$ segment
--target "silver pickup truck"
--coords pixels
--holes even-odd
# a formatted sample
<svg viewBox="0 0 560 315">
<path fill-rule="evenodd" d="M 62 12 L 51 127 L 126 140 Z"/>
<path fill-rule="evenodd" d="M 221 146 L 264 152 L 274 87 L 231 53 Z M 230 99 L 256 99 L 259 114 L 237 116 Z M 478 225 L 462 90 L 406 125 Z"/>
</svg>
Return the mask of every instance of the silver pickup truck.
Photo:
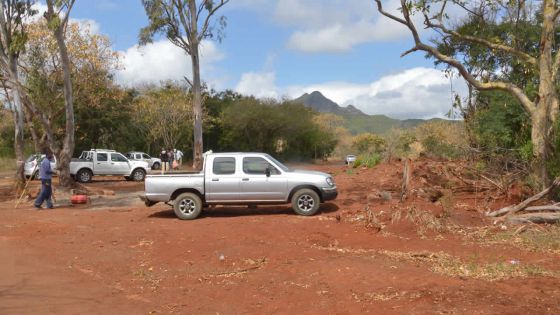
<svg viewBox="0 0 560 315">
<path fill-rule="evenodd" d="M 147 206 L 151 206 L 159 202 L 172 203 L 176 216 L 181 219 L 195 219 L 205 206 L 220 204 L 280 204 L 291 203 L 292 207 L 296 213 L 307 216 L 315 214 L 319 210 L 320 203 L 337 198 L 337 188 L 332 177 L 328 174 L 320 172 L 295 170 L 290 169 L 269 155 L 261 153 L 206 153 L 204 159 L 203 170 L 199 173 L 179 173 L 164 175 L 147 175 L 145 182 L 145 193 L 141 198 Z"/>
<path fill-rule="evenodd" d="M 74 176 L 75 180 L 84 183 L 91 182 L 93 175 L 119 175 L 123 176 L 128 180 L 143 181 L 149 169 L 148 163 L 144 161 L 136 161 L 130 160 L 120 153 L 113 150 L 95 149 L 93 150 L 83 151 L 79 158 L 70 160 L 70 174 Z"/>
</svg>

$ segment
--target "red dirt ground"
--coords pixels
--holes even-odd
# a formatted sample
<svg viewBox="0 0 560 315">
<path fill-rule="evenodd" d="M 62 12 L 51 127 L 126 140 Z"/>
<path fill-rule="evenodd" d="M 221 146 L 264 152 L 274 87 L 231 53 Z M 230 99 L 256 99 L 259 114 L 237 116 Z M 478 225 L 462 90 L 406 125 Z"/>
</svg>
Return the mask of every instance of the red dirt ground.
<svg viewBox="0 0 560 315">
<path fill-rule="evenodd" d="M 304 166 L 333 174 L 340 192 L 337 200 L 322 205 L 321 213 L 312 217 L 296 216 L 288 206 L 219 207 L 208 210 L 197 220 L 183 221 L 176 219 L 169 206 L 160 204 L 148 209 L 134 196 L 142 192 L 143 184 L 106 178 L 97 179 L 87 187 L 106 194 L 93 198 L 91 204 L 73 207 L 64 205 L 64 194 L 58 192 L 59 206 L 53 210 L 34 210 L 30 201 L 24 201 L 16 210 L 9 179 L 0 179 L 0 283 L 0 314 L 300 314 L 354 314 L 358 313 L 393 314 L 560 314 L 560 267 L 557 253 L 531 251 L 505 244 L 479 243 L 465 236 L 465 232 L 486 227 L 491 231 L 498 229 L 482 213 L 522 197 L 514 194 L 507 200 L 490 198 L 491 194 L 461 192 L 459 180 L 446 173 L 445 168 L 461 166 L 427 160 L 415 163 L 411 195 L 405 203 L 399 203 L 402 163 L 383 164 L 371 169 L 350 169 L 342 165 Z M 513 260 L 518 264 L 536 266 L 553 274 L 493 281 L 437 272 L 430 260 L 446 254 L 471 264 L 501 263 Z M 34 180 L 31 191 L 39 184 Z"/>
</svg>

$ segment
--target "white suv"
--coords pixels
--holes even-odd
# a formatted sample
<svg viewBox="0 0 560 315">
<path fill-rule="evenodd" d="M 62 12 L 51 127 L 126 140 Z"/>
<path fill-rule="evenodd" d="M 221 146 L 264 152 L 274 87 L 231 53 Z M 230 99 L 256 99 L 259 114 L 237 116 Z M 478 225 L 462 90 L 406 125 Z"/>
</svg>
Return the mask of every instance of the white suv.
<svg viewBox="0 0 560 315">
<path fill-rule="evenodd" d="M 354 155 L 347 155 L 345 159 L 345 163 L 348 165 L 353 164 L 356 160 L 356 156 Z"/>
</svg>

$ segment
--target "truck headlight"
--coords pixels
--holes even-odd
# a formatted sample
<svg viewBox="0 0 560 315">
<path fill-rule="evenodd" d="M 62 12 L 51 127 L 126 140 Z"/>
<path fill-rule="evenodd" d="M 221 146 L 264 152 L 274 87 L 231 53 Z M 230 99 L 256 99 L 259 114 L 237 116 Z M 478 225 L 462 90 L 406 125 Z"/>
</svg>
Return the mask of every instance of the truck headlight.
<svg viewBox="0 0 560 315">
<path fill-rule="evenodd" d="M 333 177 L 328 177 L 327 176 L 326 181 L 329 186 L 334 186 L 334 182 L 332 178 Z"/>
</svg>

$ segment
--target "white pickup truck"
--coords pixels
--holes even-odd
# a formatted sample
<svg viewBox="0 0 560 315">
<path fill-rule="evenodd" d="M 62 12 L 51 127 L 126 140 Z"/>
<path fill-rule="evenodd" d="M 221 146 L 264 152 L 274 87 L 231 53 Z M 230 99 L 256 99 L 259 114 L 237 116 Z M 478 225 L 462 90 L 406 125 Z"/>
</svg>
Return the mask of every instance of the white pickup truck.
<svg viewBox="0 0 560 315">
<path fill-rule="evenodd" d="M 128 159 L 120 153 L 113 150 L 95 149 L 87 151 L 83 151 L 79 158 L 70 160 L 70 174 L 74 176 L 75 180 L 84 183 L 90 182 L 95 175 L 123 175 L 128 180 L 143 181 L 149 169 L 148 163 L 144 161 L 133 161 Z"/>
<path fill-rule="evenodd" d="M 315 214 L 319 210 L 320 203 L 337 198 L 337 188 L 331 176 L 325 173 L 311 171 L 291 170 L 269 155 L 262 153 L 206 153 L 204 159 L 203 170 L 199 173 L 176 173 L 165 175 L 147 175 L 145 182 L 145 193 L 141 198 L 147 206 L 151 206 L 159 202 L 172 203 L 176 216 L 181 219 L 195 219 L 206 205 L 227 204 L 280 204 L 291 203 L 292 207 L 296 213 L 307 216 Z"/>
</svg>

